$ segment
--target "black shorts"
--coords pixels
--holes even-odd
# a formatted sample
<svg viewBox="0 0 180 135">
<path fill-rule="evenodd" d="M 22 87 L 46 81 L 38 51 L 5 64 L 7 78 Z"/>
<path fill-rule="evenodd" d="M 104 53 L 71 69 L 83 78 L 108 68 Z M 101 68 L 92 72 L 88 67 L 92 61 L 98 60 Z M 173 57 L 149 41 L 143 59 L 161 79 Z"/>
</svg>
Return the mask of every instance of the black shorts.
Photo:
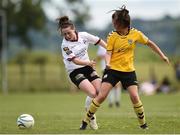
<svg viewBox="0 0 180 135">
<path fill-rule="evenodd" d="M 113 87 L 120 81 L 124 89 L 127 89 L 129 86 L 134 85 L 138 85 L 137 79 L 135 71 L 129 72 L 123 72 L 115 70 L 109 69 L 110 70 L 105 70 L 103 75 L 102 82 L 106 82 L 110 83 Z"/>
<path fill-rule="evenodd" d="M 89 66 L 86 66 L 81 68 L 75 69 L 75 70 L 71 72 L 69 76 L 72 82 L 78 87 L 79 87 L 79 85 L 83 80 L 87 79 L 91 82 L 96 79 L 99 78 L 100 78 L 96 72 L 93 68 Z"/>
</svg>

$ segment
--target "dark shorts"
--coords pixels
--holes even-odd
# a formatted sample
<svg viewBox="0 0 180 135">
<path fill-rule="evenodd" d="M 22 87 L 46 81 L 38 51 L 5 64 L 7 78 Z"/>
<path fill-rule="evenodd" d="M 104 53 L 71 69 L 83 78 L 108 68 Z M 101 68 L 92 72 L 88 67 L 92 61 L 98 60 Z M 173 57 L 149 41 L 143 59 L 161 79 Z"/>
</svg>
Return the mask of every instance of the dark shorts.
<svg viewBox="0 0 180 135">
<path fill-rule="evenodd" d="M 103 75 L 102 82 L 106 82 L 110 83 L 113 87 L 120 81 L 124 89 L 127 89 L 129 86 L 134 85 L 138 85 L 137 79 L 135 71 L 129 72 L 123 72 L 110 69 L 109 70 L 105 70 Z"/>
<path fill-rule="evenodd" d="M 83 80 L 87 79 L 91 82 L 96 79 L 99 78 L 100 78 L 96 72 L 93 68 L 89 66 L 86 66 L 81 68 L 75 69 L 75 70 L 71 72 L 69 76 L 72 82 L 78 87 L 79 87 L 79 85 Z"/>
</svg>

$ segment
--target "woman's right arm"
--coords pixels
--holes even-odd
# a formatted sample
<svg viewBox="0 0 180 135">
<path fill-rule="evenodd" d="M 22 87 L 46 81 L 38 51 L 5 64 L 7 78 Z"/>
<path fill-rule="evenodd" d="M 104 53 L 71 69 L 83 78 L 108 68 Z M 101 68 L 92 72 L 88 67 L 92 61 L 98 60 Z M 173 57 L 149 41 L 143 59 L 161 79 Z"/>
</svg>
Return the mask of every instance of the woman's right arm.
<svg viewBox="0 0 180 135">
<path fill-rule="evenodd" d="M 88 65 L 87 66 L 95 67 L 96 62 L 92 60 L 90 61 L 88 61 L 82 60 L 78 58 L 75 58 L 71 61 L 77 65 L 86 65 L 84 66 Z"/>
</svg>

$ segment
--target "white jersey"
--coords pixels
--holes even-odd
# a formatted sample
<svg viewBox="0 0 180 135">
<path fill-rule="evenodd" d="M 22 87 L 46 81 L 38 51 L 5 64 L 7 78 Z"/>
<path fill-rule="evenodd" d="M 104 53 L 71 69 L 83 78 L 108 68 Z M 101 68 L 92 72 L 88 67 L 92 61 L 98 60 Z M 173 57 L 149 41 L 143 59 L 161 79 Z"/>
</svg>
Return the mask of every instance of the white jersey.
<svg viewBox="0 0 180 135">
<path fill-rule="evenodd" d="M 67 71 L 69 75 L 73 70 L 80 68 L 85 66 L 83 65 L 78 65 L 72 62 L 72 61 L 74 58 L 78 58 L 82 60 L 89 61 L 90 61 L 89 59 L 88 52 L 87 52 L 89 44 L 95 44 L 99 43 L 100 39 L 99 37 L 92 35 L 86 32 L 78 32 L 77 35 L 77 41 L 69 41 L 64 38 L 63 39 L 61 47 L 63 58 L 64 63 Z"/>
</svg>

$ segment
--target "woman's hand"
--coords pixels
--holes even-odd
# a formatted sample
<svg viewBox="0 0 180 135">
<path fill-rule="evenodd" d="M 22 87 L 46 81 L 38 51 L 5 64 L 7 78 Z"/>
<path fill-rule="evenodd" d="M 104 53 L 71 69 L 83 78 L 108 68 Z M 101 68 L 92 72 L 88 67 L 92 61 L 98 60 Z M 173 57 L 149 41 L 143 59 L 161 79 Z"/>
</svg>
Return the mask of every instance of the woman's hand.
<svg viewBox="0 0 180 135">
<path fill-rule="evenodd" d="M 87 65 L 90 66 L 95 69 L 96 67 L 95 68 L 96 64 L 96 61 L 94 60 L 90 60 L 92 61 L 89 61 Z"/>
<path fill-rule="evenodd" d="M 164 54 L 164 56 L 162 56 L 162 59 L 168 64 L 170 64 L 168 57 L 167 58 Z"/>
</svg>

